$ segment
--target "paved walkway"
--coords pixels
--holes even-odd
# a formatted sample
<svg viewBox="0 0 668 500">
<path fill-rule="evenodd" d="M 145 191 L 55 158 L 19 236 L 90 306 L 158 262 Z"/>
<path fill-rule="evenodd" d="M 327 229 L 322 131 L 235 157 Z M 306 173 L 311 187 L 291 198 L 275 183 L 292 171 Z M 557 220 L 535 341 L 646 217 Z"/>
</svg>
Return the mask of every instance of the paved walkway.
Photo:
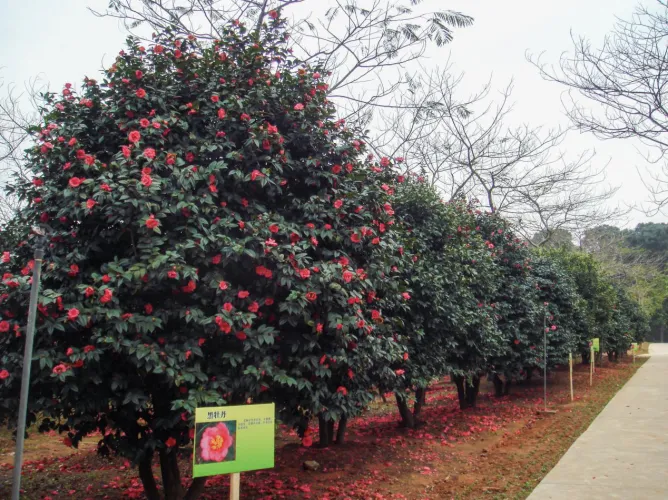
<svg viewBox="0 0 668 500">
<path fill-rule="evenodd" d="M 608 404 L 590 426 L 575 442 L 529 497 L 529 500 L 592 500 L 607 499 L 641 500 L 668 499 L 668 344 L 651 344 L 650 349 L 651 357 Z"/>
</svg>

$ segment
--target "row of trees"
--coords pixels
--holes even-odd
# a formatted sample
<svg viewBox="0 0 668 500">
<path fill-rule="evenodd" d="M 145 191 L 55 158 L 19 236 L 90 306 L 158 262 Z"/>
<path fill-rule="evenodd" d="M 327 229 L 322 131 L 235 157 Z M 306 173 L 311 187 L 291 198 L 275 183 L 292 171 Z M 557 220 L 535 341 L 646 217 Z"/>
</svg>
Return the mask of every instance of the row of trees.
<svg viewBox="0 0 668 500">
<path fill-rule="evenodd" d="M 33 250 L 44 233 L 47 252 L 39 301 L 29 416 L 30 424 L 40 415 L 40 429 L 62 432 L 73 447 L 93 431 L 100 431 L 99 450 L 118 452 L 135 460 L 148 498 L 161 498 L 151 469 L 154 456 L 159 455 L 165 498 L 197 498 L 205 482 L 195 478 L 187 492 L 181 492 L 177 452 L 190 444 L 194 407 L 276 401 L 281 420 L 309 436 L 309 426 L 318 418 L 321 445 L 344 441 L 347 419 L 359 415 L 379 391 L 396 393 L 403 425 L 414 426 L 430 381 L 449 373 L 456 383 L 462 408 L 475 405 L 481 375 L 492 375 L 500 391 L 543 365 L 542 337 L 547 327 L 549 367 L 566 361 L 569 351 L 585 350 L 589 338 L 599 336 L 610 353 L 624 352 L 631 339 L 642 337 L 644 321 L 635 302 L 606 280 L 591 257 L 566 253 L 533 253 L 507 220 L 459 197 L 445 203 L 429 183 L 407 171 L 402 159 L 368 155 L 365 139 L 336 117 L 322 67 L 301 63 L 286 47 L 287 36 L 278 12 L 270 10 L 252 30 L 240 21 L 225 26 L 209 41 L 165 31 L 146 46 L 133 37 L 100 82 L 87 77 L 78 93 L 69 83 L 59 94 L 46 94 L 41 125 L 33 130 L 36 145 L 27 152 L 28 175 L 16 178 L 11 191 L 24 205 L 3 237 L 0 334 L 0 419 L 14 422 L 17 407 Z M 409 391 L 417 392 L 413 411 L 408 407 Z"/>
</svg>

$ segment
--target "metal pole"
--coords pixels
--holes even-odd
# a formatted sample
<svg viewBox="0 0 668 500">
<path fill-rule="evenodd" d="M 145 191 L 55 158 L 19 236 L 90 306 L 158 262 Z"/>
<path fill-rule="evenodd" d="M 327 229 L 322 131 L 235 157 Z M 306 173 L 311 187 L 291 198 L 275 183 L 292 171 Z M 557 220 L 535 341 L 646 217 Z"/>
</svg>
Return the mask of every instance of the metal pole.
<svg viewBox="0 0 668 500">
<path fill-rule="evenodd" d="M 547 326 L 546 322 L 547 310 L 544 314 L 544 326 L 543 330 L 544 338 L 544 410 L 547 411 Z"/>
<path fill-rule="evenodd" d="M 44 250 L 39 242 L 35 249 L 34 256 L 35 264 L 33 272 L 29 308 L 24 355 L 19 406 L 19 413 L 17 426 L 16 449 L 14 463 L 12 491 L 12 500 L 19 500 L 23 457 L 23 453 L 27 413 L 28 395 L 30 384 L 30 375 L 33 350 L 34 335 L 38 296 L 40 280 L 42 260 L 44 256 Z"/>
<path fill-rule="evenodd" d="M 570 389 L 570 393 L 571 401 L 572 403 L 574 399 L 573 382 L 573 357 L 571 352 L 569 352 L 569 373 Z"/>
</svg>

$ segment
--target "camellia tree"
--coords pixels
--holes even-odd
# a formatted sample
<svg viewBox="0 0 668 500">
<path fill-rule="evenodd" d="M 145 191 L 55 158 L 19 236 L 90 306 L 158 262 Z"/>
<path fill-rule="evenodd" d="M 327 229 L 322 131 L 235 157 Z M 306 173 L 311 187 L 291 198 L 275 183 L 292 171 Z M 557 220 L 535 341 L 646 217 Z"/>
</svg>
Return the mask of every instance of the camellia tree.
<svg viewBox="0 0 668 500">
<path fill-rule="evenodd" d="M 538 255 L 532 262 L 532 271 L 538 292 L 538 299 L 544 306 L 545 319 L 539 328 L 545 328 L 547 348 L 547 370 L 553 369 L 557 365 L 568 363 L 570 353 L 577 354 L 580 341 L 580 335 L 585 329 L 584 302 L 578 293 L 573 278 L 559 262 L 553 260 L 546 256 Z M 543 339 L 539 337 L 537 346 L 541 356 L 540 365 L 544 364 L 545 351 L 543 347 Z"/>
<path fill-rule="evenodd" d="M 15 227 L 41 227 L 48 239 L 39 304 L 28 423 L 41 414 L 41 430 L 55 429 L 66 434 L 65 443 L 75 446 L 91 432 L 100 432 L 99 451 L 114 451 L 135 460 L 148 499 L 196 498 L 204 488 L 204 478 L 195 479 L 184 493 L 177 463 L 178 450 L 191 441 L 194 407 L 275 400 L 284 422 L 302 425 L 305 444 L 309 444 L 308 421 L 317 416 L 327 423 L 354 415 L 369 401 L 378 377 L 397 377 L 389 365 L 402 362 L 406 349 L 386 311 L 399 309 L 410 297 L 400 277 L 404 263 L 395 235 L 391 185 L 396 181 L 389 159 L 363 160 L 365 142 L 352 136 L 327 100 L 327 88 L 317 67 L 299 66 L 286 49 L 282 20 L 275 11 L 252 36 L 239 21 L 224 29 L 224 37 L 212 43 L 161 34 L 146 48 L 132 38 L 100 82 L 87 78 L 79 94 L 68 83 L 60 95 L 47 94 L 42 127 L 35 131 L 37 146 L 27 153 L 32 182 L 17 181 L 13 191 L 27 204 Z M 0 315 L 0 418 L 15 421 L 35 235 L 22 228 L 20 247 L 4 249 Z M 152 471 L 153 456 L 159 455 L 163 493 L 159 490 Z"/>
<path fill-rule="evenodd" d="M 615 291 L 617 300 L 613 308 L 613 328 L 609 334 L 606 346 L 609 360 L 618 361 L 620 355 L 625 354 L 629 348 L 632 342 L 642 342 L 650 330 L 648 317 L 642 310 L 639 304 L 631 299 L 627 291 L 619 286 L 615 286 Z"/>
<path fill-rule="evenodd" d="M 495 254 L 494 246 L 485 238 L 485 231 L 478 221 L 488 215 L 477 209 L 475 204 L 469 203 L 465 210 L 467 215 L 466 224 L 456 228 L 459 237 L 469 238 L 464 247 L 469 251 L 473 248 L 482 248 L 484 252 L 462 258 L 457 265 L 461 266 L 460 273 L 460 280 L 457 286 L 460 308 L 452 315 L 451 324 L 455 347 L 448 352 L 447 363 L 451 369 L 450 376 L 456 386 L 461 409 L 475 407 L 480 386 L 481 376 L 488 372 L 491 358 L 502 355 L 504 347 L 503 335 L 498 326 L 493 299 L 498 292 L 501 276 L 498 268 L 493 261 Z"/>
<path fill-rule="evenodd" d="M 561 249 L 549 251 L 549 256 L 563 267 L 573 279 L 578 294 L 583 300 L 583 305 L 584 321 L 579 321 L 576 349 L 580 351 L 583 363 L 587 365 L 590 361 L 590 350 L 589 343 L 592 338 L 600 338 L 602 352 L 605 347 L 608 336 L 613 329 L 613 309 L 616 299 L 614 290 L 611 283 L 603 275 L 600 265 L 592 255 L 579 252 L 572 252 Z"/>
<path fill-rule="evenodd" d="M 537 366 L 536 339 L 542 328 L 542 311 L 539 305 L 535 282 L 532 275 L 531 254 L 527 246 L 517 235 L 510 224 L 496 213 L 484 213 L 478 215 L 477 224 L 490 249 L 500 276 L 501 285 L 489 301 L 488 306 L 493 309 L 498 326 L 502 334 L 502 343 L 494 356 L 490 357 L 488 371 L 493 380 L 497 397 L 508 393 L 511 382 L 517 380 Z"/>
<path fill-rule="evenodd" d="M 482 326 L 490 320 L 488 312 L 477 306 L 485 297 L 495 279 L 490 251 L 479 234 L 474 231 L 475 219 L 466 203 L 462 199 L 444 203 L 434 188 L 411 175 L 406 175 L 397 190 L 395 209 L 406 233 L 403 238 L 404 250 L 415 263 L 405 269 L 404 274 L 407 285 L 412 291 L 409 309 L 397 312 L 397 316 L 403 318 L 406 329 L 422 335 L 407 335 L 407 357 L 395 371 L 398 375 L 395 390 L 402 426 L 412 428 L 417 424 L 429 384 L 438 378 L 459 370 L 459 363 L 453 360 L 453 353 L 458 352 L 458 347 L 468 346 L 467 339 L 487 330 Z M 415 403 L 412 411 L 408 408 L 408 392 L 415 391 Z M 460 377 L 471 374 L 457 372 Z"/>
</svg>

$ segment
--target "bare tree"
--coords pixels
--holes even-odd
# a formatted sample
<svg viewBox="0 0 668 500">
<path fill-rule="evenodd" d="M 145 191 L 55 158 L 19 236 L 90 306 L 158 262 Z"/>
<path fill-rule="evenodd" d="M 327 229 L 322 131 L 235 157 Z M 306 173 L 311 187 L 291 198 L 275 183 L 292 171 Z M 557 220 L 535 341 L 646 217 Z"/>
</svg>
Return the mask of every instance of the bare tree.
<svg viewBox="0 0 668 500">
<path fill-rule="evenodd" d="M 0 79 L 0 91 L 4 91 L 4 96 L 0 100 L 0 228 L 10 220 L 19 208 L 19 202 L 14 196 L 6 192 L 7 183 L 16 175 L 27 176 L 23 161 L 24 150 L 30 145 L 30 138 L 29 129 L 37 122 L 37 114 L 31 110 L 38 110 L 37 98 L 43 84 L 38 78 L 28 83 L 24 93 L 19 93 L 14 86 L 4 84 Z"/>
<path fill-rule="evenodd" d="M 574 234 L 619 217 L 623 211 L 607 204 L 617 189 L 604 186 L 604 167 L 594 168 L 591 163 L 595 153 L 591 150 L 568 156 L 560 149 L 569 131 L 556 128 L 548 129 L 526 125 L 512 126 L 512 82 L 495 95 L 490 81 L 481 90 L 461 99 L 458 95 L 462 84 L 462 75 L 455 76 L 448 70 L 434 72 L 412 91 L 411 97 L 416 109 L 413 115 L 397 114 L 386 129 L 387 142 L 386 151 L 393 152 L 396 147 L 409 161 L 411 168 L 417 168 L 450 197 L 462 196 L 477 197 L 487 210 L 500 213 L 517 223 L 524 237 L 536 246 L 542 246 L 565 230 Z"/>
<path fill-rule="evenodd" d="M 308 2 L 304 0 L 112 0 L 106 11 L 92 11 L 99 16 L 110 16 L 120 19 L 128 30 L 137 34 L 146 34 L 142 27 L 157 31 L 167 29 L 214 39 L 220 37 L 222 24 L 233 19 L 242 19 L 248 22 L 257 32 L 271 10 L 278 10 L 282 16 L 290 19 L 291 47 L 301 61 L 322 64 L 327 72 L 330 96 L 338 105 L 340 118 L 345 119 L 352 128 L 363 131 L 372 119 L 375 109 L 402 109 L 401 90 L 411 85 L 414 78 L 404 74 L 407 65 L 420 59 L 428 45 L 443 46 L 453 39 L 453 29 L 472 25 L 473 19 L 461 13 L 447 10 L 432 11 L 420 9 L 421 0 L 327 0 L 320 2 Z"/>
<path fill-rule="evenodd" d="M 618 19 L 611 33 L 605 37 L 600 47 L 595 47 L 584 37 L 572 35 L 573 52 L 563 54 L 558 68 L 543 63 L 540 57 L 529 57 L 530 61 L 538 68 L 545 79 L 565 85 L 570 89 L 563 99 L 565 109 L 572 122 L 579 130 L 590 132 L 603 139 L 636 138 L 649 147 L 651 152 L 642 154 L 648 161 L 663 164 L 662 169 L 651 174 L 652 180 L 644 183 L 650 190 L 655 208 L 654 213 L 668 204 L 668 167 L 665 162 L 668 146 L 668 0 L 654 0 L 652 7 L 638 6 L 631 19 Z"/>
</svg>

